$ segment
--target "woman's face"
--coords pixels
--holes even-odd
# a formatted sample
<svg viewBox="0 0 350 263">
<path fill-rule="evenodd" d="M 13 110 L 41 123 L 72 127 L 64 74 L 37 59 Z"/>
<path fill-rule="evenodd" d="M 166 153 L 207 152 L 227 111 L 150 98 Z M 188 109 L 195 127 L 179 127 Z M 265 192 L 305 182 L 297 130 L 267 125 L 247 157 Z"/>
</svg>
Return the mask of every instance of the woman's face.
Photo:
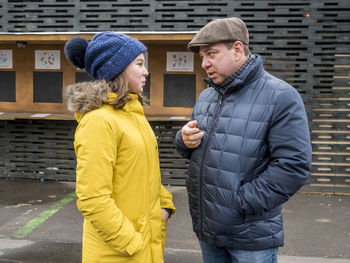
<svg viewBox="0 0 350 263">
<path fill-rule="evenodd" d="M 127 77 L 128 82 L 129 92 L 138 94 L 142 93 L 143 89 L 146 83 L 146 77 L 148 76 L 148 72 L 146 68 L 145 67 L 145 60 L 144 55 L 143 53 L 138 56 L 129 64 L 125 70 Z"/>
</svg>

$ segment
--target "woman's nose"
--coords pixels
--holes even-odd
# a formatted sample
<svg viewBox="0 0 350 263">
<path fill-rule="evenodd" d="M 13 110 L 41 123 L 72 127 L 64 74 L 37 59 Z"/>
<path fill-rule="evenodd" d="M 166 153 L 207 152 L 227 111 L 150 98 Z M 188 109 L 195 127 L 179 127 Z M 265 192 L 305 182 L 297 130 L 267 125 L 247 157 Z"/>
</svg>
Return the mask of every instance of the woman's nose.
<svg viewBox="0 0 350 263">
<path fill-rule="evenodd" d="M 145 68 L 144 69 L 143 75 L 147 77 L 149 74 L 148 70 Z"/>
</svg>

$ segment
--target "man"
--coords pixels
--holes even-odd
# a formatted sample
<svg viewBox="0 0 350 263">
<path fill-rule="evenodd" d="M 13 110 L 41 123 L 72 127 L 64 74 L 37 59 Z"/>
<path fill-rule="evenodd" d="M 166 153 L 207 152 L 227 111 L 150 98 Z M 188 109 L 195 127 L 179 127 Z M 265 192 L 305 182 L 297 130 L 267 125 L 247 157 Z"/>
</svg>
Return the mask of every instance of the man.
<svg viewBox="0 0 350 263">
<path fill-rule="evenodd" d="M 238 18 L 226 18 L 212 21 L 200 30 L 188 45 L 189 50 L 202 56 L 202 67 L 208 74 L 206 81 L 210 86 L 201 93 L 194 107 L 191 120 L 176 134 L 176 148 L 183 157 L 190 159 L 187 181 L 189 204 L 194 230 L 197 235 L 202 251 L 203 263 L 237 262 L 242 263 L 268 263 L 277 262 L 278 247 L 283 246 L 284 242 L 283 226 L 281 210 L 283 204 L 307 182 L 311 164 L 311 148 L 307 117 L 301 97 L 293 87 L 268 73 L 264 70 L 260 56 L 256 54 L 250 54 L 248 46 L 249 42 L 248 32 L 244 22 Z"/>
</svg>

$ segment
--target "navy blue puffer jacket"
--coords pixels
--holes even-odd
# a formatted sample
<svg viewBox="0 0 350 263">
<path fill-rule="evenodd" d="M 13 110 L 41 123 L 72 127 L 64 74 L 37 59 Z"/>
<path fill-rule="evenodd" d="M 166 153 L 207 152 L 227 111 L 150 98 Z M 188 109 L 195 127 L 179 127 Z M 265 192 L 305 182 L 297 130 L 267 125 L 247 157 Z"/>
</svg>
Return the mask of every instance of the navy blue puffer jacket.
<svg viewBox="0 0 350 263">
<path fill-rule="evenodd" d="M 303 102 L 299 94 L 292 86 L 268 73 L 264 70 L 260 56 L 256 55 L 252 65 L 235 79 L 227 79 L 219 88 L 209 81 L 210 86 L 201 93 L 193 110 L 192 119 L 197 120 L 199 129 L 205 133 L 200 146 L 195 149 L 190 149 L 185 146 L 181 137 L 181 131 L 177 132 L 176 143 L 178 152 L 184 157 L 191 159 L 186 182 L 191 216 L 194 230 L 200 240 L 216 246 L 250 250 L 259 250 L 282 246 L 284 242 L 282 214 L 282 204 L 286 201 L 307 182 L 311 166 L 311 148 L 308 124 Z"/>
</svg>

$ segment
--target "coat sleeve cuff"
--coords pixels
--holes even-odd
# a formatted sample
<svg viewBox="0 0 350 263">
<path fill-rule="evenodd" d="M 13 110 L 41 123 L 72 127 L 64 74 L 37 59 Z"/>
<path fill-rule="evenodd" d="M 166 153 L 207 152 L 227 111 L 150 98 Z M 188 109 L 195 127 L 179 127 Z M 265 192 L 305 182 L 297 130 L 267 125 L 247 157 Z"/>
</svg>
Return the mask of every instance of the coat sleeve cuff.
<svg viewBox="0 0 350 263">
<path fill-rule="evenodd" d="M 141 250 L 142 244 L 142 237 L 140 233 L 136 232 L 135 235 L 135 236 L 132 240 L 128 245 L 126 248 L 126 252 L 131 256 L 140 250 Z"/>
<path fill-rule="evenodd" d="M 168 219 L 169 218 L 172 216 L 173 212 L 173 210 L 169 208 L 163 208 L 167 211 L 168 215 Z"/>
</svg>

